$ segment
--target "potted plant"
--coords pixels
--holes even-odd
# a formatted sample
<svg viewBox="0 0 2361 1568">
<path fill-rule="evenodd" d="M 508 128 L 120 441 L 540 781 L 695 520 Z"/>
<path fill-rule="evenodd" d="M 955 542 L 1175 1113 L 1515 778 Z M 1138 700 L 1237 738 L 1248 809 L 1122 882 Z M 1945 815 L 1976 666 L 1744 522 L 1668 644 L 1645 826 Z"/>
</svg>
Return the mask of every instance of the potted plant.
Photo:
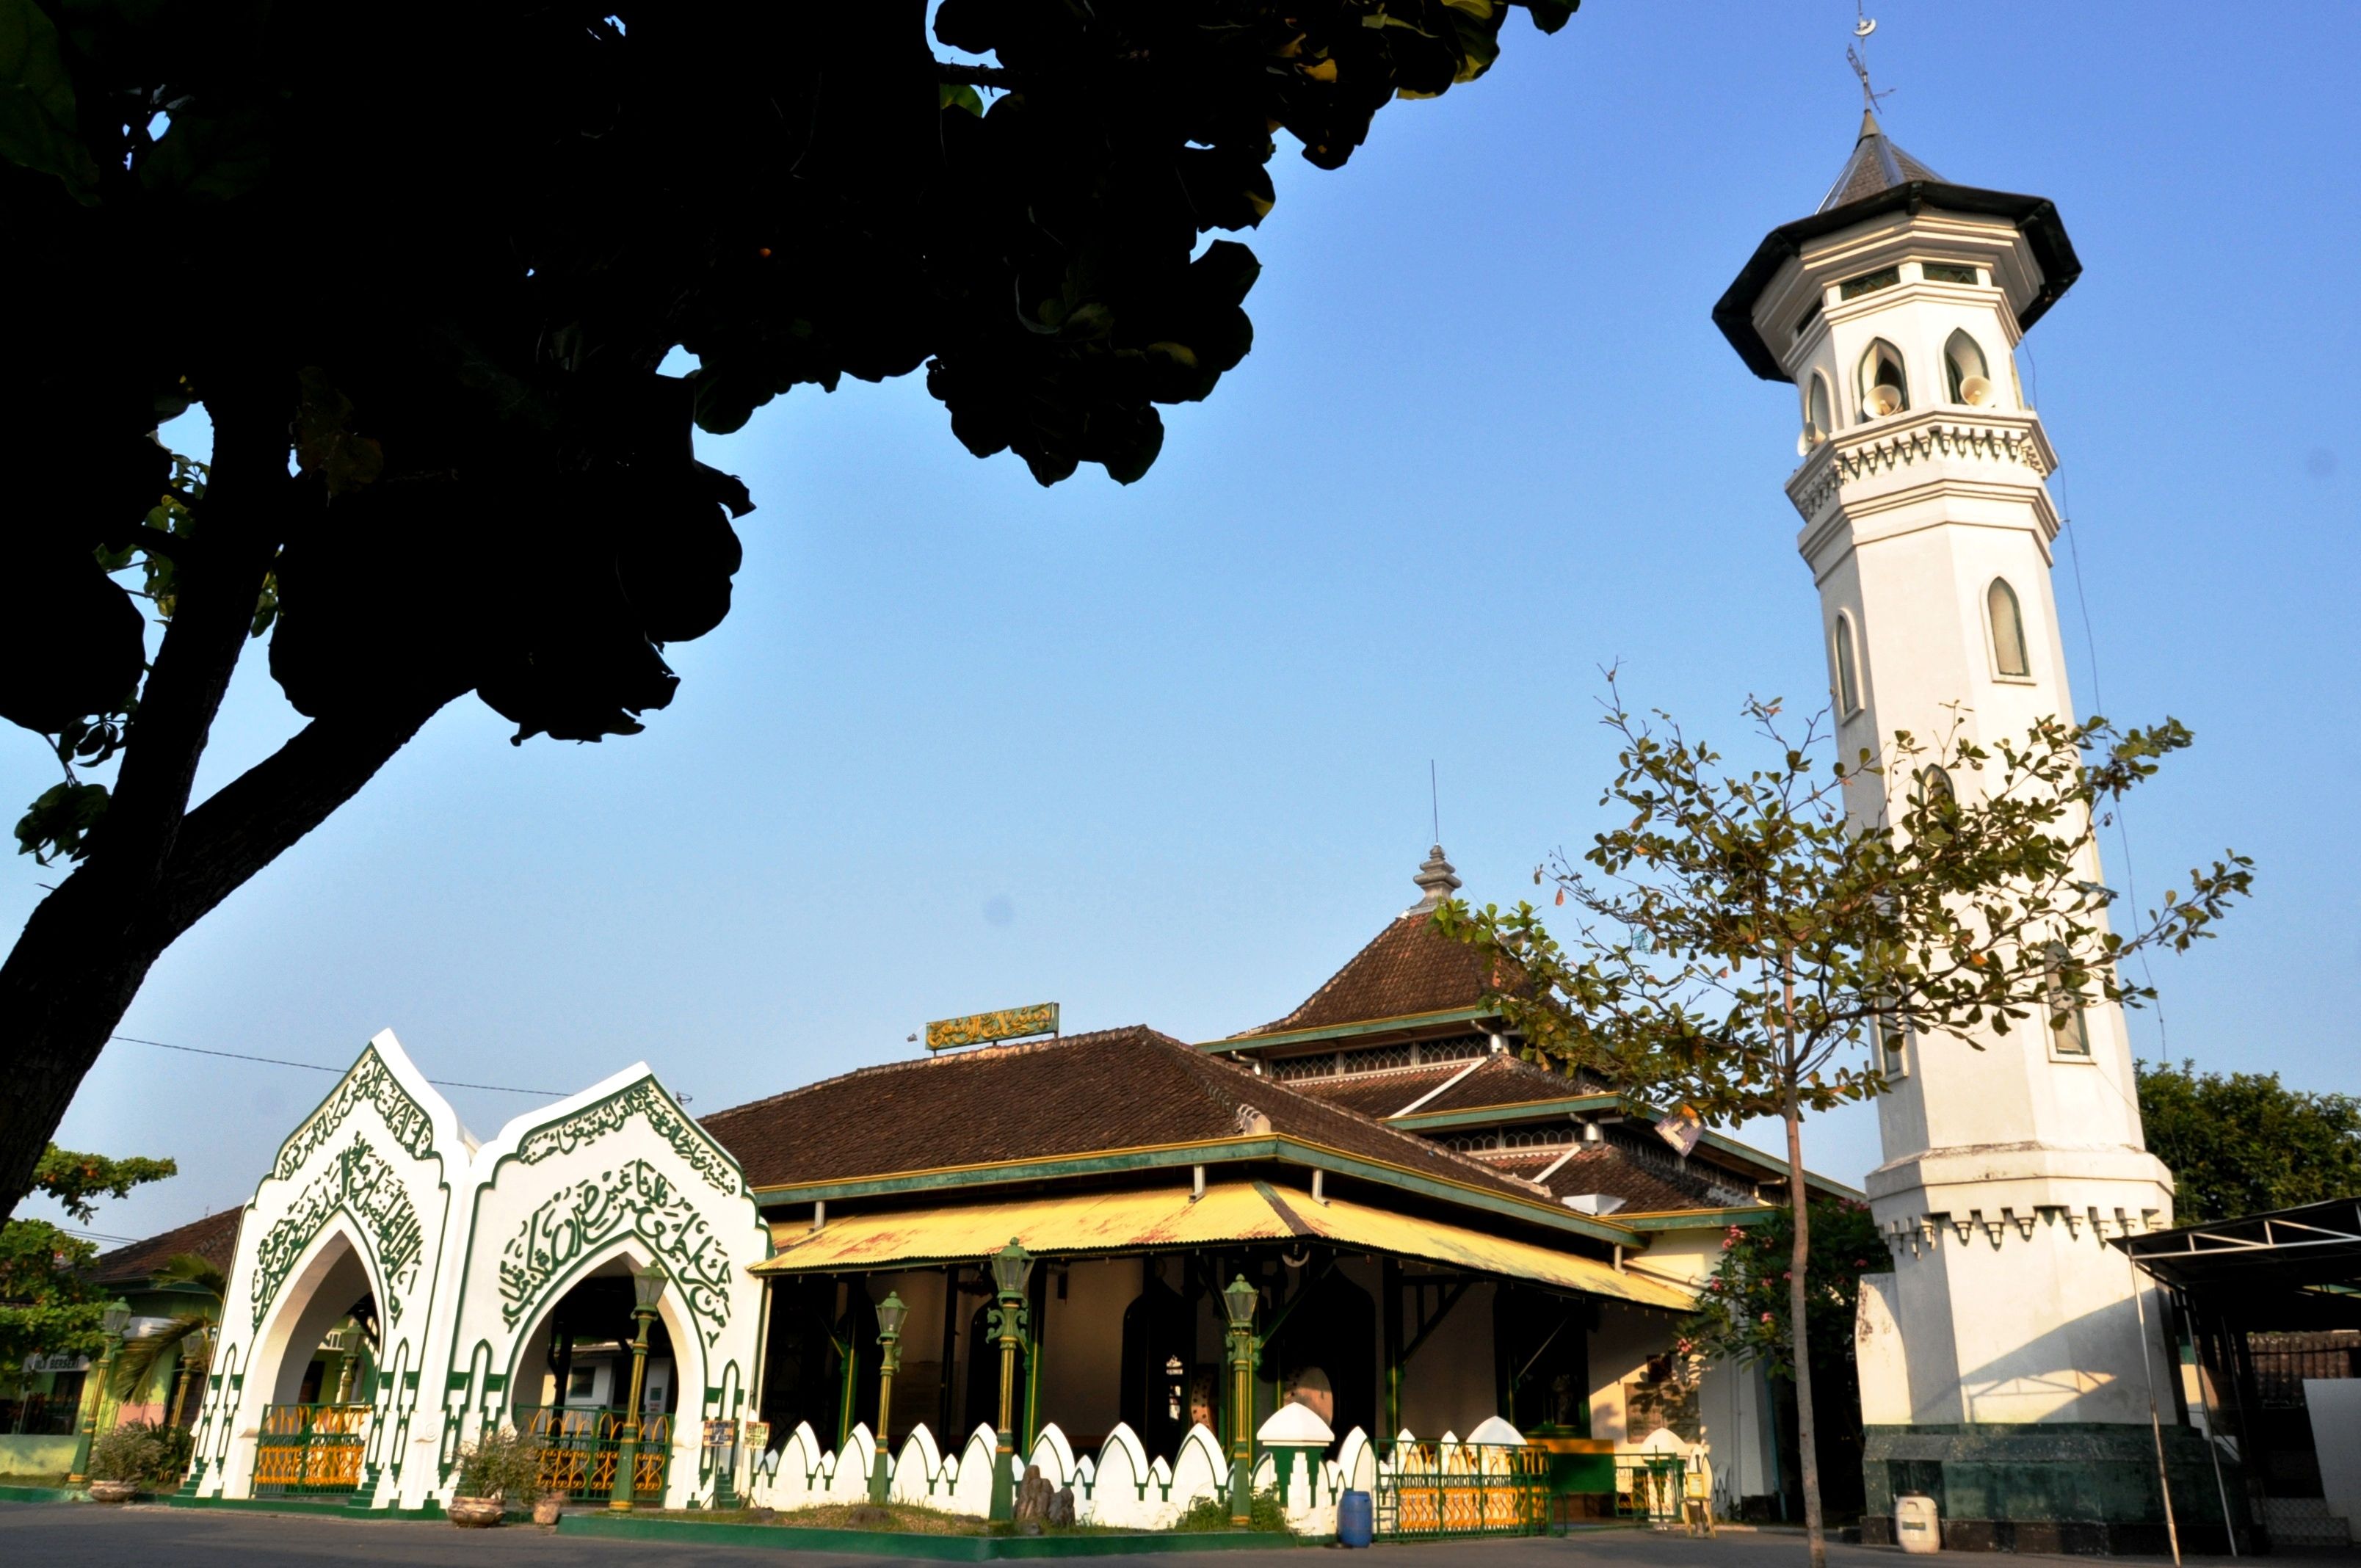
<svg viewBox="0 0 2361 1568">
<path fill-rule="evenodd" d="M 88 1469 L 90 1496 L 94 1502 L 126 1503 L 145 1486 L 151 1488 L 176 1483 L 189 1453 L 189 1435 L 178 1429 L 161 1427 L 150 1420 L 123 1423 L 97 1437 L 92 1446 Z"/>
<path fill-rule="evenodd" d="M 462 1448 L 454 1495 L 445 1511 L 454 1523 L 466 1528 L 486 1528 L 500 1524 L 510 1498 L 540 1498 L 541 1443 L 505 1426 Z"/>
<path fill-rule="evenodd" d="M 533 1522 L 538 1525 L 554 1526 L 557 1524 L 563 1509 L 566 1496 L 559 1491 L 544 1492 L 535 1503 L 533 1513 Z"/>
</svg>

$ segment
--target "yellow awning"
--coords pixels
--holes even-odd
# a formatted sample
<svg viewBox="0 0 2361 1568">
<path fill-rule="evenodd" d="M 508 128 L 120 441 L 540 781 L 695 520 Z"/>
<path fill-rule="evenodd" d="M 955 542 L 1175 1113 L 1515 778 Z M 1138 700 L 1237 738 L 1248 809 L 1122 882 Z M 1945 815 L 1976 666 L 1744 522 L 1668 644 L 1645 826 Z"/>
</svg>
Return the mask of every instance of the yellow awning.
<svg viewBox="0 0 2361 1568">
<path fill-rule="evenodd" d="M 1198 1201 L 1178 1189 L 1073 1194 L 831 1218 L 816 1233 L 791 1222 L 773 1227 L 778 1255 L 751 1269 L 757 1275 L 854 1272 L 981 1261 L 1016 1237 L 1036 1255 L 1053 1255 L 1213 1246 L 1233 1243 L 1307 1239 L 1520 1279 L 1664 1310 L 1693 1310 L 1697 1299 L 1687 1289 L 1588 1257 L 1336 1199 L 1323 1202 L 1257 1181 L 1212 1185 Z"/>
</svg>

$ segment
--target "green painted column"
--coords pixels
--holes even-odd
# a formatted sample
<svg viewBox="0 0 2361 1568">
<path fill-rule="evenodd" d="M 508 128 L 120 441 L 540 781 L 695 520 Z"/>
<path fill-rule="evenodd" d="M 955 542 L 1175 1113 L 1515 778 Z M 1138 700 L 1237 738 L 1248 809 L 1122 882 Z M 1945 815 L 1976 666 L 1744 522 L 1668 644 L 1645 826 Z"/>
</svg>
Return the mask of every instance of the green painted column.
<svg viewBox="0 0 2361 1568">
<path fill-rule="evenodd" d="M 101 1411 L 106 1398 L 114 1364 L 131 1314 L 127 1302 L 119 1299 L 108 1306 L 102 1314 L 102 1327 L 106 1341 L 95 1380 L 86 1380 L 79 1412 L 81 1416 L 72 1467 L 66 1480 L 69 1487 L 86 1485 L 90 1456 Z"/>
</svg>

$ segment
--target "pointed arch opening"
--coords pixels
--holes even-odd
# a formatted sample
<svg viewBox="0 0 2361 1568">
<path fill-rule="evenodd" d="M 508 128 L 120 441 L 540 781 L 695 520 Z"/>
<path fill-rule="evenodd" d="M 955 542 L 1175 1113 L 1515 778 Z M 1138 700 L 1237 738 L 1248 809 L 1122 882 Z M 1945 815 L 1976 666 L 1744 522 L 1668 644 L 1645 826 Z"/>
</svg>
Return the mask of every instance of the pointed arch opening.
<svg viewBox="0 0 2361 1568">
<path fill-rule="evenodd" d="M 635 1413 L 640 1426 L 631 1491 L 636 1500 L 653 1504 L 664 1499 L 683 1432 L 680 1412 L 684 1388 L 701 1387 L 706 1375 L 696 1323 L 683 1316 L 672 1287 L 660 1295 L 647 1321 L 645 1356 L 634 1356 L 639 1330 L 634 1285 L 647 1263 L 623 1247 L 578 1274 L 515 1342 L 507 1384 L 509 1424 L 542 1443 L 541 1489 L 586 1502 L 607 1498 L 612 1492 L 622 1436 Z M 639 1403 L 632 1405 L 634 1359 L 639 1361 Z"/>
<path fill-rule="evenodd" d="M 2003 677 L 2016 679 L 2030 678 L 2029 661 L 2020 603 L 2016 593 L 2004 578 L 1995 577 L 1987 589 L 1987 606 L 1994 670 Z"/>
<path fill-rule="evenodd" d="M 1860 359 L 1857 381 L 1857 395 L 1863 421 L 1905 411 L 1910 406 L 1907 378 L 1900 350 L 1882 337 L 1872 342 Z"/>
<path fill-rule="evenodd" d="M 1988 362 L 1979 344 L 1963 329 L 1953 331 L 1945 345 L 1944 360 L 1949 397 L 1951 402 L 1979 407 L 1989 406 L 1995 400 L 1994 389 L 1989 377 Z"/>
<path fill-rule="evenodd" d="M 232 1489 L 254 1496 L 335 1496 L 354 1493 L 361 1479 L 364 1454 L 369 1440 L 371 1371 L 380 1354 L 376 1262 L 341 1213 L 325 1223 L 266 1309 L 249 1358 L 237 1428 L 254 1446 L 233 1463 L 250 1468 L 244 1478 L 232 1476 Z"/>
<path fill-rule="evenodd" d="M 1805 420 L 1799 452 L 1806 454 L 1828 440 L 1833 430 L 1833 401 L 1827 377 L 1816 370 L 1808 377 L 1805 395 Z"/>
</svg>

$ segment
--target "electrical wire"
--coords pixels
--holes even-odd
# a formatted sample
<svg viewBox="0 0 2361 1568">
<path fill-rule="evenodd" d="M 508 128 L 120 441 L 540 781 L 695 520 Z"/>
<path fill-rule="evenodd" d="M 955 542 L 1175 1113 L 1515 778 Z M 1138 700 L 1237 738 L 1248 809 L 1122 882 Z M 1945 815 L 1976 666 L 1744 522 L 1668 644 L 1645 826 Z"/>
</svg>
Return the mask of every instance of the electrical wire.
<svg viewBox="0 0 2361 1568">
<path fill-rule="evenodd" d="M 350 1070 L 346 1068 L 192 1047 L 115 1034 L 110 1039 L 192 1054 L 338 1074 Z M 565 1092 L 456 1080 L 427 1079 L 428 1082 L 441 1086 L 530 1095 L 554 1099 L 565 1097 Z"/>
<path fill-rule="evenodd" d="M 2067 541 L 2091 678 L 2092 710 L 2104 715 L 2105 711 L 2093 626 L 2087 602 L 2068 484 L 2061 473 L 2050 476 L 2058 489 L 2061 513 L 2060 532 Z M 2118 799 L 2112 813 L 2120 846 L 2126 896 L 2137 919 L 2139 902 L 2125 805 Z M 2156 985 L 2148 953 L 2144 948 L 2137 952 L 2144 987 L 2148 991 L 2158 1027 L 2160 1060 L 2170 1062 L 2169 1030 L 2161 993 Z M 2040 408 L 2037 366 L 2029 344 L 2020 346 L 2034 408 Z"/>
</svg>

